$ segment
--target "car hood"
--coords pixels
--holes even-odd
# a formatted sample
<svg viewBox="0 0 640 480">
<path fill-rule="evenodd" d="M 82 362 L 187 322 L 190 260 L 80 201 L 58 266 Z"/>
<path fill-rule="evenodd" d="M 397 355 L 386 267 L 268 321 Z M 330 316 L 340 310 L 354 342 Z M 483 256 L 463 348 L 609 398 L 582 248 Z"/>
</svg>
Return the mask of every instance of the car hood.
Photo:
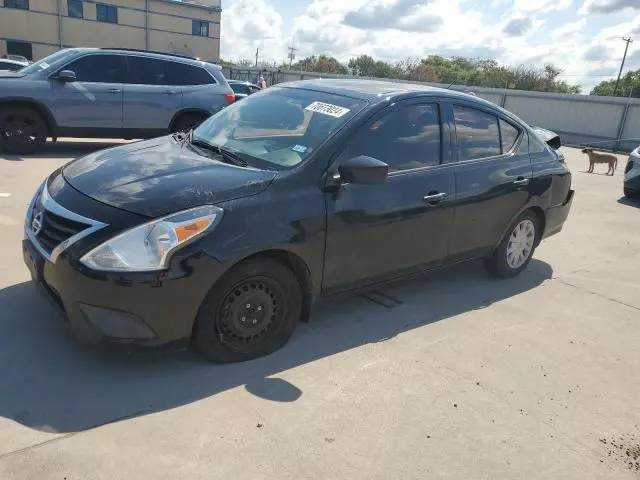
<svg viewBox="0 0 640 480">
<path fill-rule="evenodd" d="M 93 153 L 70 163 L 63 170 L 64 177 L 69 184 L 82 193 L 103 203 L 134 213 L 151 217 L 162 216 L 173 212 L 206 204 L 212 204 L 257 194 L 265 190 L 275 177 L 276 173 L 231 165 L 198 155 L 169 136 L 152 140 L 138 142 Z"/>
</svg>

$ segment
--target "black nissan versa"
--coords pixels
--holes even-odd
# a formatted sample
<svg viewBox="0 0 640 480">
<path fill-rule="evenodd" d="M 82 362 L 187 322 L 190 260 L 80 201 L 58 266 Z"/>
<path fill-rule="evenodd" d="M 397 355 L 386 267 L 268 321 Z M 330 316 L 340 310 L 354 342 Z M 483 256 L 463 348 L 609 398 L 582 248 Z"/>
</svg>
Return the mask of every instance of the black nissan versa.
<svg viewBox="0 0 640 480">
<path fill-rule="evenodd" d="M 222 362 L 246 360 L 272 352 L 286 344 L 300 319 L 306 319 L 317 299 L 372 286 L 384 281 L 471 259 L 485 258 L 487 267 L 499 277 L 512 277 L 524 270 L 540 240 L 560 231 L 572 205 L 571 175 L 562 158 L 517 117 L 482 99 L 461 93 L 407 84 L 348 80 L 319 80 L 286 84 L 264 90 L 215 114 L 195 130 L 100 151 L 77 160 L 54 172 L 37 191 L 26 214 L 24 258 L 37 285 L 64 311 L 72 329 L 81 339 L 153 346 L 189 340 L 211 360 Z"/>
</svg>

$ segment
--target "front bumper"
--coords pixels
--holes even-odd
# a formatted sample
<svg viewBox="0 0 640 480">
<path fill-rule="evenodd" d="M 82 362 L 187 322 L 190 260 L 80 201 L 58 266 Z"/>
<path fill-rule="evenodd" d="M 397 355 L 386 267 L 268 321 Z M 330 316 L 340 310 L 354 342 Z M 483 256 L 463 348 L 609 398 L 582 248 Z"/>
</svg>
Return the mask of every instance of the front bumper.
<svg viewBox="0 0 640 480">
<path fill-rule="evenodd" d="M 190 336 L 197 312 L 208 291 L 223 272 L 222 265 L 207 255 L 202 254 L 180 259 L 166 272 L 138 274 L 106 274 L 94 272 L 74 261 L 67 255 L 60 256 L 55 263 L 45 260 L 28 238 L 22 244 L 24 261 L 30 271 L 37 288 L 56 307 L 63 313 L 71 330 L 84 343 L 112 342 L 152 347 L 187 340 Z"/>
</svg>

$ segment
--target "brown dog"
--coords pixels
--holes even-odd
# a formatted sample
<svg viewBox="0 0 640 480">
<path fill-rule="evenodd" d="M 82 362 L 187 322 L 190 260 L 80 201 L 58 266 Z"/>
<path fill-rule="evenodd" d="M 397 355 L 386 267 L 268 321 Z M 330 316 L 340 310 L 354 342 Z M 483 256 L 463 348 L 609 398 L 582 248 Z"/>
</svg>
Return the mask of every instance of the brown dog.
<svg viewBox="0 0 640 480">
<path fill-rule="evenodd" d="M 595 163 L 596 164 L 604 163 L 608 164 L 608 169 L 607 174 L 613 175 L 617 167 L 617 157 L 611 154 L 604 153 L 594 152 L 592 148 L 586 148 L 581 151 L 586 154 L 589 158 L 590 165 L 589 165 L 588 173 L 593 173 Z"/>
</svg>

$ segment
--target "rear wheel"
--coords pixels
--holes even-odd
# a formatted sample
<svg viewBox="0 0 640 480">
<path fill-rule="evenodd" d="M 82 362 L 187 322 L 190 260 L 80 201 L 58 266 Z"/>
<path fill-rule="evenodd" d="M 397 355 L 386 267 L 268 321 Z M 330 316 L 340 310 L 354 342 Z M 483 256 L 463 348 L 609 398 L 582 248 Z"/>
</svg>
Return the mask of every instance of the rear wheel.
<svg viewBox="0 0 640 480">
<path fill-rule="evenodd" d="M 46 141 L 47 135 L 47 126 L 41 115 L 32 109 L 23 107 L 11 107 L 0 111 L 0 149 L 4 150 L 10 153 L 23 154 L 33 153 L 41 148 Z"/>
<path fill-rule="evenodd" d="M 540 233 L 539 230 L 539 218 L 531 211 L 527 211 L 522 214 L 514 221 L 505 237 L 489 259 L 485 262 L 489 271 L 498 277 L 507 278 L 511 278 L 517 276 L 521 271 L 525 269 L 532 257 L 536 247 Z"/>
<path fill-rule="evenodd" d="M 190 130 L 200 125 L 207 118 L 204 114 L 190 113 L 186 113 L 177 118 L 173 124 L 171 129 L 171 133 L 186 131 Z"/>
<path fill-rule="evenodd" d="M 302 294 L 299 282 L 294 273 L 281 263 L 271 260 L 255 260 L 236 266 L 221 279 L 210 291 L 199 311 L 194 331 L 194 339 L 196 348 L 210 360 L 221 363 L 244 361 L 263 356 L 275 351 L 285 345 L 293 333 L 300 319 L 302 302 Z"/>
</svg>

